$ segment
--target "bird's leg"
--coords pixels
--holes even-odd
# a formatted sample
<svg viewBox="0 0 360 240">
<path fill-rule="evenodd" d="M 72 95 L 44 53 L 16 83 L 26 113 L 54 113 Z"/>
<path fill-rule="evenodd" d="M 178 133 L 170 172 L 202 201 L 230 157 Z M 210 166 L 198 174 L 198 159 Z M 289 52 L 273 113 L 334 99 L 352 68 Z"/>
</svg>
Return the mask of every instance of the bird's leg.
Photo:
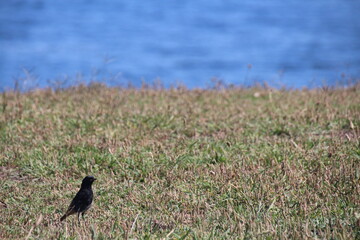
<svg viewBox="0 0 360 240">
<path fill-rule="evenodd" d="M 82 214 L 82 218 L 85 225 L 86 224 L 84 216 L 85 212 L 82 212 L 81 216 Z"/>
<path fill-rule="evenodd" d="M 79 227 L 80 225 L 80 213 L 79 211 L 77 215 L 78 221 Z"/>
</svg>

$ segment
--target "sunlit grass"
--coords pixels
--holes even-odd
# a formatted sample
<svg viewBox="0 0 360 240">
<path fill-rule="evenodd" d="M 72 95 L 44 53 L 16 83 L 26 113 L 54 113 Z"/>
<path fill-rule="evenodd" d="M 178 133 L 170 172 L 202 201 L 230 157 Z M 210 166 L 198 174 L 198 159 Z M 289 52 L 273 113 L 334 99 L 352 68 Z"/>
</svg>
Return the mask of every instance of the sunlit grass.
<svg viewBox="0 0 360 240">
<path fill-rule="evenodd" d="M 360 171 L 360 87 L 308 90 L 279 90 L 259 88 L 210 90 L 162 89 L 117 89 L 94 84 L 89 86 L 79 86 L 61 90 L 36 90 L 26 93 L 4 92 L 0 102 L 0 238 L 73 239 L 121 239 L 125 238 L 140 239 L 280 239 L 318 238 L 351 239 L 360 238 L 360 191 L 359 187 Z M 94 175 L 98 180 L 94 185 L 95 198 L 93 206 L 81 226 L 77 225 L 76 217 L 70 217 L 63 223 L 58 222 L 79 187 L 83 177 L 89 174 Z"/>
</svg>

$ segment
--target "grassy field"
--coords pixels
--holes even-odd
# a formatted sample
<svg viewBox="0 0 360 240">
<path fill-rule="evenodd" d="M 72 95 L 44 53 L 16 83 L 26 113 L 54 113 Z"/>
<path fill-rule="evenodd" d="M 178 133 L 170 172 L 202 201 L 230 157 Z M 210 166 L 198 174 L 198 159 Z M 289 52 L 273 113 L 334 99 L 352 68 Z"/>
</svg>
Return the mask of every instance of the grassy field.
<svg viewBox="0 0 360 240">
<path fill-rule="evenodd" d="M 172 89 L 168 90 L 146 88 L 140 89 L 120 89 L 94 84 L 89 86 L 80 86 L 59 90 L 35 90 L 27 93 L 7 92 L 1 95 L 0 106 L 0 238 L 59 239 L 302 239 L 360 239 L 360 86 L 345 88 L 306 90 L 273 90 L 264 88 L 201 90 Z M 93 175 L 99 180 L 94 183 L 95 198 L 93 206 L 79 227 L 74 215 L 61 224 L 59 220 L 79 187 L 82 178 L 87 175 Z"/>
</svg>

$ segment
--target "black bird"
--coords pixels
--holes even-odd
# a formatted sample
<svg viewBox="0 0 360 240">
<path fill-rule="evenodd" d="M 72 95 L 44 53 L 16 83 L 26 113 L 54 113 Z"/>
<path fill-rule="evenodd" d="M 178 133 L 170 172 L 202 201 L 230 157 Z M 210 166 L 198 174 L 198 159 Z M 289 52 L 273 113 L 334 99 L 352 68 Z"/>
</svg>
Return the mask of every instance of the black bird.
<svg viewBox="0 0 360 240">
<path fill-rule="evenodd" d="M 83 180 L 80 189 L 72 201 L 65 214 L 61 217 L 60 221 L 64 220 L 69 216 L 73 214 L 77 213 L 78 217 L 78 222 L 80 223 L 79 217 L 81 213 L 83 218 L 84 214 L 91 206 L 93 199 L 92 183 L 97 179 L 92 176 L 86 176 Z"/>
</svg>

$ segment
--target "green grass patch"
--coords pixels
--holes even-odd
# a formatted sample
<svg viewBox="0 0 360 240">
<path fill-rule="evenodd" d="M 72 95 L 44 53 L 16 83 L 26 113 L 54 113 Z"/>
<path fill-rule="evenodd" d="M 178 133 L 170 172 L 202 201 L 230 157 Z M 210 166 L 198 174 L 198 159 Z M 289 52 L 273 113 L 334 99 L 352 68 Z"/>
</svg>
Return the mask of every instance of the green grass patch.
<svg viewBox="0 0 360 240">
<path fill-rule="evenodd" d="M 0 238 L 63 239 L 300 239 L 304 238 L 333 239 L 360 239 L 360 97 L 359 85 L 350 88 L 302 90 L 280 90 L 256 88 L 243 89 L 233 88 L 216 90 L 156 89 L 128 89 L 110 88 L 95 84 L 90 86 L 80 86 L 54 91 L 47 89 L 24 93 L 10 92 L 3 93 L 0 106 Z M 58 221 L 77 191 L 83 177 L 92 174 L 99 180 L 94 183 L 95 200 L 82 225 L 77 225 L 76 217 L 69 217 L 64 224 Z"/>
</svg>

